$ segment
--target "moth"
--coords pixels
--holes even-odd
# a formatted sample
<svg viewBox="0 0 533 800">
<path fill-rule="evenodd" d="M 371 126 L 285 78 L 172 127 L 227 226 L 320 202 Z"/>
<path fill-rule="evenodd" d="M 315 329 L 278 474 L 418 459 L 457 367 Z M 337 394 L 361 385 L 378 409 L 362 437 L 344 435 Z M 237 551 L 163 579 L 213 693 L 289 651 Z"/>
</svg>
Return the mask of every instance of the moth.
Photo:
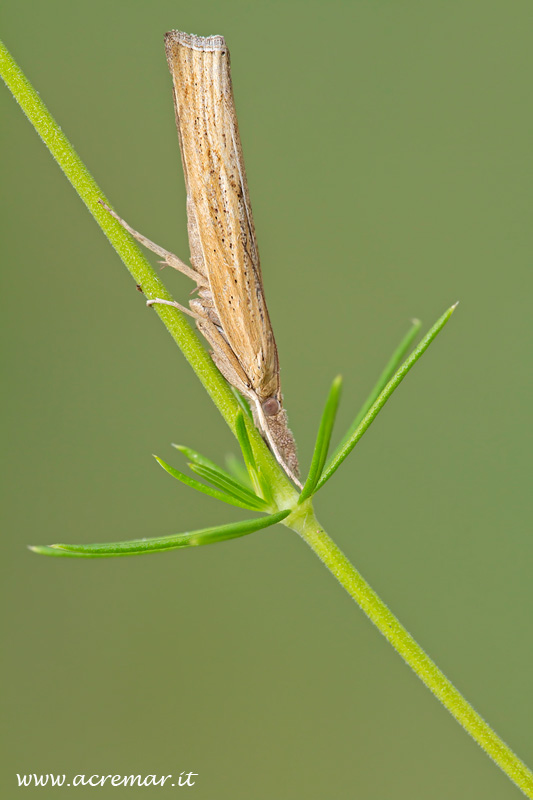
<svg viewBox="0 0 533 800">
<path fill-rule="evenodd" d="M 274 455 L 291 479 L 299 485 L 296 447 L 282 402 L 278 353 L 265 299 L 257 244 L 232 89 L 229 52 L 223 36 L 202 37 L 171 30 L 165 37 L 166 54 L 173 82 L 175 111 L 187 197 L 188 234 L 191 266 L 137 232 L 110 209 L 111 213 L 136 239 L 163 259 L 162 263 L 181 271 L 196 282 L 197 296 L 189 302 L 189 310 L 178 303 L 153 298 L 148 304 L 162 303 L 174 305 L 195 319 L 197 327 L 212 348 L 211 355 L 221 375 L 249 401 L 255 423 Z"/>
</svg>

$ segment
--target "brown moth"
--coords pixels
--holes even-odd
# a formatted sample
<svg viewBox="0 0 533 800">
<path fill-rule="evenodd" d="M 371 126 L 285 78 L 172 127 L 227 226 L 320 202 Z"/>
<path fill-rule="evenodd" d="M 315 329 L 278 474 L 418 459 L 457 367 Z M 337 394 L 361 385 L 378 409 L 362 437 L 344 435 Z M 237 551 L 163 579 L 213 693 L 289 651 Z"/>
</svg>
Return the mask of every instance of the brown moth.
<svg viewBox="0 0 533 800">
<path fill-rule="evenodd" d="M 171 30 L 165 37 L 166 54 L 173 81 L 175 110 L 187 196 L 188 231 L 191 268 L 175 256 L 144 237 L 111 212 L 139 241 L 163 258 L 163 262 L 189 276 L 197 283 L 198 296 L 189 302 L 190 310 L 176 303 L 171 303 L 195 318 L 197 326 L 212 348 L 211 357 L 226 380 L 250 401 L 255 422 L 276 458 L 292 480 L 298 484 L 298 464 L 294 439 L 287 425 L 286 413 L 282 406 L 278 353 L 265 300 L 257 245 L 233 96 L 228 48 L 222 36 L 202 37 Z M 170 303 L 157 298 L 147 303 Z"/>
</svg>

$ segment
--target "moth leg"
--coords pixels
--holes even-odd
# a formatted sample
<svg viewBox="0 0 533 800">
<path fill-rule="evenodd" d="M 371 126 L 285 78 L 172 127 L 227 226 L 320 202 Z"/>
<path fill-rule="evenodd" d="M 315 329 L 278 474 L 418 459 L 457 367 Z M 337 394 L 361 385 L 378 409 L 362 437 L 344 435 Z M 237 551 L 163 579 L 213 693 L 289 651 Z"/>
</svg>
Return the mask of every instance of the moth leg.
<svg viewBox="0 0 533 800">
<path fill-rule="evenodd" d="M 159 298 L 155 298 L 150 300 L 146 301 L 146 305 L 150 307 L 156 304 L 160 304 L 174 307 L 186 314 L 192 317 L 196 320 L 199 319 L 198 315 L 176 301 L 171 301 Z"/>
<path fill-rule="evenodd" d="M 211 356 L 215 364 L 225 379 L 233 386 L 246 396 L 248 396 L 250 389 L 250 383 L 236 356 L 224 336 L 220 331 L 218 325 L 212 321 L 204 308 L 202 316 L 198 315 L 197 320 L 197 327 L 208 342 L 212 346 Z"/>
<path fill-rule="evenodd" d="M 151 251 L 162 257 L 162 263 L 171 267 L 181 272 L 193 280 L 199 285 L 206 285 L 206 280 L 201 274 L 186 264 L 174 254 L 161 247 L 138 232 L 127 223 L 113 210 L 106 205 L 103 201 L 99 200 L 99 202 L 133 237 Z"/>
</svg>

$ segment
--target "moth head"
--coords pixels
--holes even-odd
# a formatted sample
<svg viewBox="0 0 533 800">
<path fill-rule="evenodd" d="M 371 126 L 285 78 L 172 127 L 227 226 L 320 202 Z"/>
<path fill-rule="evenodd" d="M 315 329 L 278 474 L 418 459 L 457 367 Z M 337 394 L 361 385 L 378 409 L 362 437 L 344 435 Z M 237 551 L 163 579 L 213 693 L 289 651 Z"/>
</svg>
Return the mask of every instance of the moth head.
<svg viewBox="0 0 533 800">
<path fill-rule="evenodd" d="M 262 407 L 264 414 L 268 417 L 277 415 L 281 409 L 280 403 L 275 396 L 271 396 L 262 402 Z"/>
</svg>

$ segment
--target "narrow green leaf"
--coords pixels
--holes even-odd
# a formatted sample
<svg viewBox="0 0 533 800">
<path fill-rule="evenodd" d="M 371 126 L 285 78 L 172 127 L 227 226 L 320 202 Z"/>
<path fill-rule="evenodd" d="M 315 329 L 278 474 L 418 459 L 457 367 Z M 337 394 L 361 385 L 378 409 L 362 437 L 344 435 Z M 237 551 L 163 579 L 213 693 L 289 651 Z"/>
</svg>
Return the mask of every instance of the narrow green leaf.
<svg viewBox="0 0 533 800">
<path fill-rule="evenodd" d="M 301 503 L 313 494 L 324 467 L 328 452 L 333 428 L 339 403 L 342 384 L 342 377 L 339 375 L 334 379 L 325 405 L 320 424 L 310 468 L 308 476 L 297 503 Z"/>
<path fill-rule="evenodd" d="M 214 471 L 217 471 L 228 477 L 230 477 L 228 473 L 224 469 L 220 467 L 213 461 L 194 450 L 185 446 L 173 443 L 172 446 L 184 454 L 186 458 L 195 463 L 203 465 L 208 467 Z"/>
<path fill-rule="evenodd" d="M 443 314 L 397 371 L 374 402 L 351 437 L 344 443 L 339 452 L 335 454 L 325 469 L 317 484 L 316 492 L 327 482 L 356 445 L 395 390 L 446 324 L 456 308 L 457 302 Z"/>
<path fill-rule="evenodd" d="M 149 539 L 141 539 L 119 542 L 74 545 L 70 544 L 56 544 L 45 546 L 30 546 L 31 550 L 39 554 L 68 557 L 81 557 L 90 558 L 135 555 L 209 544 L 244 536 L 282 521 L 290 514 L 290 510 L 285 510 L 263 518 L 258 518 L 216 527 L 164 537 Z"/>
<path fill-rule="evenodd" d="M 268 504 L 272 504 L 272 495 L 270 486 L 257 465 L 247 430 L 246 423 L 243 414 L 239 413 L 236 418 L 235 427 L 235 432 L 240 445 L 245 464 L 256 494 L 263 497 Z"/>
<path fill-rule="evenodd" d="M 198 491 L 229 504 L 250 510 L 257 510 L 257 503 L 252 505 L 243 501 L 239 496 L 225 492 L 221 492 L 211 487 L 199 482 L 175 469 L 155 455 L 154 457 L 161 467 L 173 477 L 190 487 Z"/>
<path fill-rule="evenodd" d="M 248 474 L 245 483 L 230 474 L 225 470 L 209 459 L 196 451 L 181 445 L 173 444 L 172 446 L 176 448 L 192 461 L 188 466 L 195 472 L 229 493 L 236 493 L 241 497 L 243 493 L 247 496 L 251 494 L 254 498 L 258 499 L 251 488 Z M 197 469 L 198 465 L 201 468 L 206 468 L 209 472 L 209 476 L 203 473 Z M 235 491 L 230 491 L 230 485 Z"/>
<path fill-rule="evenodd" d="M 252 489 L 252 484 L 248 473 L 246 467 L 241 460 L 233 453 L 228 453 L 226 457 L 226 462 L 230 476 L 248 489 Z"/>
<path fill-rule="evenodd" d="M 247 417 L 253 422 L 253 415 L 248 402 L 244 396 L 234 387 L 230 385 L 230 388 L 238 402 L 242 410 Z"/>
<path fill-rule="evenodd" d="M 268 510 L 267 505 L 263 499 L 259 497 L 229 476 L 225 476 L 218 471 L 214 471 L 204 465 L 190 463 L 189 468 L 202 477 L 224 492 L 230 493 L 248 503 L 258 510 Z"/>
<path fill-rule="evenodd" d="M 56 550 L 54 545 L 28 545 L 28 549 L 36 553 L 44 555 L 51 556 L 55 557 L 69 555 L 64 552 Z"/>
<path fill-rule="evenodd" d="M 370 408 L 405 358 L 421 328 L 421 321 L 413 318 L 411 326 L 386 365 L 373 388 L 356 417 L 351 426 L 336 449 L 332 458 L 335 458 L 337 454 L 341 449 L 346 441 L 351 437 Z"/>
<path fill-rule="evenodd" d="M 236 418 L 235 425 L 235 432 L 240 445 L 244 460 L 249 472 L 257 473 L 257 469 L 255 459 L 248 435 L 243 414 L 239 413 Z"/>
<path fill-rule="evenodd" d="M 257 476 L 261 494 L 269 507 L 275 506 L 271 487 L 270 483 L 268 479 L 265 475 L 260 464 L 257 467 Z"/>
</svg>

